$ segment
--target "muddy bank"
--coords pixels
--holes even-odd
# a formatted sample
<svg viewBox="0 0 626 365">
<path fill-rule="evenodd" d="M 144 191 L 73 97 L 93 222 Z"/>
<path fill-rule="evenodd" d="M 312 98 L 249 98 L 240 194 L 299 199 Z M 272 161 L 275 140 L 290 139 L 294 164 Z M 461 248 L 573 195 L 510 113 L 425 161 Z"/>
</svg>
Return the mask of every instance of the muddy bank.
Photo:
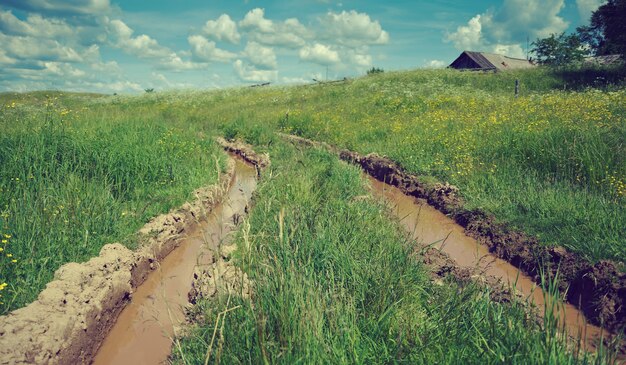
<svg viewBox="0 0 626 365">
<path fill-rule="evenodd" d="M 172 351 L 173 340 L 179 333 L 180 325 L 184 323 L 186 310 L 188 305 L 188 293 L 198 277 L 198 269 L 215 266 L 220 273 L 226 272 L 223 258 L 230 247 L 226 245 L 246 210 L 250 199 L 256 187 L 257 172 L 254 166 L 237 157 L 234 176 L 224 199 L 211 210 L 210 214 L 195 227 L 188 231 L 177 249 L 161 261 L 157 270 L 149 276 L 145 282 L 137 288 L 130 303 L 125 307 L 99 349 L 94 360 L 94 364 L 156 364 L 165 362 Z M 210 282 L 216 281 L 214 274 Z"/>
<path fill-rule="evenodd" d="M 216 185 L 197 190 L 193 201 L 170 213 L 158 216 L 141 229 L 145 243 L 137 251 L 132 251 L 117 243 L 105 245 L 99 255 L 84 263 L 68 263 L 57 270 L 55 277 L 40 294 L 37 300 L 27 306 L 0 317 L 0 364 L 66 364 L 89 363 L 106 335 L 114 325 L 119 314 L 132 297 L 134 291 L 172 250 L 178 246 L 180 239 L 222 199 L 233 177 L 235 164 L 231 159 L 226 173 L 221 175 Z"/>
<path fill-rule="evenodd" d="M 225 150 L 239 156 L 256 167 L 258 173 L 260 174 L 261 171 L 270 166 L 270 159 L 268 154 L 261 154 L 254 151 L 251 146 L 241 141 L 237 140 L 232 141 L 228 141 L 221 137 L 216 138 L 216 140 Z"/>
<path fill-rule="evenodd" d="M 370 175 L 379 180 L 399 188 L 405 194 L 426 200 L 429 204 L 450 217 L 465 229 L 465 233 L 487 246 L 492 254 L 511 263 L 533 279 L 536 283 L 541 284 L 541 269 L 549 278 L 556 278 L 561 292 L 567 292 L 567 301 L 581 309 L 590 322 L 618 332 L 623 331 L 626 326 L 626 274 L 621 271 L 615 262 L 603 261 L 593 264 L 580 256 L 561 247 L 547 247 L 538 243 L 537 239 L 497 221 L 494 216 L 484 211 L 465 209 L 457 188 L 448 184 L 425 184 L 416 176 L 407 173 L 394 162 L 388 158 L 374 154 L 364 156 L 358 153 L 346 150 L 340 150 L 324 143 L 320 143 L 295 136 L 280 135 L 295 143 L 325 148 L 338 154 L 341 159 L 359 165 Z"/>
<path fill-rule="evenodd" d="M 473 285 L 488 288 L 491 301 L 509 303 L 514 300 L 518 303 L 534 305 L 527 307 L 528 320 L 536 319 L 541 325 L 546 314 L 546 308 L 551 308 L 551 304 L 561 300 L 546 293 L 528 276 L 508 262 L 497 257 L 490 253 L 487 246 L 466 235 L 465 230 L 452 219 L 430 205 L 424 200 L 405 194 L 399 188 L 392 186 L 366 175 L 370 182 L 369 186 L 372 194 L 390 208 L 390 212 L 397 217 L 400 223 L 413 240 L 413 249 L 418 252 L 417 257 L 431 269 L 431 275 L 436 283 L 442 284 L 442 279 L 452 277 L 454 281 L 462 286 Z M 576 349 L 580 348 L 590 351 L 597 351 L 600 343 L 606 337 L 606 330 L 588 323 L 582 313 L 571 304 L 563 303 L 548 314 L 558 319 L 559 329 L 565 329 Z"/>
</svg>

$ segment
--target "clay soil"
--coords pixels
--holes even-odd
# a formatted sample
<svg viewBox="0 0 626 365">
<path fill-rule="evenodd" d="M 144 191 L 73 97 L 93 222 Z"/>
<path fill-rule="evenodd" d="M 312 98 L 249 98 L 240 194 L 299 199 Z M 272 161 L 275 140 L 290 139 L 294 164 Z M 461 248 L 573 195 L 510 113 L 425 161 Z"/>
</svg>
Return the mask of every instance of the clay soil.
<svg viewBox="0 0 626 365">
<path fill-rule="evenodd" d="M 90 363 L 103 340 L 115 323 L 121 311 L 131 299 L 133 293 L 168 254 L 176 248 L 190 229 L 222 200 L 233 177 L 235 164 L 231 159 L 227 171 L 216 185 L 198 190 L 194 193 L 195 200 L 170 213 L 156 217 L 139 231 L 145 244 L 134 252 L 118 243 L 104 245 L 99 255 L 84 263 L 68 263 L 57 270 L 55 277 L 40 294 L 37 300 L 27 306 L 0 317 L 0 364 L 65 364 Z M 255 165 L 258 173 L 270 163 L 267 155 L 258 155 L 247 145 L 237 142 L 230 142 L 220 139 L 219 143 L 227 150 L 240 156 L 245 160 Z M 200 278 L 196 274 L 196 289 Z"/>
<path fill-rule="evenodd" d="M 620 333 L 626 326 L 626 275 L 615 262 L 607 261 L 591 263 L 580 256 L 561 247 L 548 247 L 540 244 L 537 239 L 498 221 L 492 214 L 478 209 L 468 210 L 456 187 L 448 184 L 426 184 L 417 176 L 409 174 L 389 158 L 375 154 L 362 155 L 348 150 L 341 150 L 329 145 L 290 135 L 281 135 L 285 138 L 295 143 L 325 148 L 339 155 L 341 159 L 360 166 L 366 172 L 378 180 L 397 187 L 406 194 L 417 198 L 424 199 L 431 205 L 454 220 L 465 229 L 466 234 L 487 246 L 492 254 L 509 262 L 534 279 L 535 283 L 541 284 L 541 270 L 548 279 L 556 279 L 562 293 L 567 293 L 566 300 L 580 309 L 592 323 Z"/>
</svg>

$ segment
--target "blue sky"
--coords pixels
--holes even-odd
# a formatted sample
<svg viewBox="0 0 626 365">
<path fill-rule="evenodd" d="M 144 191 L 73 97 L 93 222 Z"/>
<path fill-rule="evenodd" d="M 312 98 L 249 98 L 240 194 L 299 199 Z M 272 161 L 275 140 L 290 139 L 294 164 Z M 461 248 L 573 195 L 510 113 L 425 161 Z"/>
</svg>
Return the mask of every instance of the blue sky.
<svg viewBox="0 0 626 365">
<path fill-rule="evenodd" d="M 309 82 L 314 79 L 351 77 L 361 75 L 371 67 L 396 70 L 447 66 L 464 49 L 501 53 L 516 57 L 525 57 L 527 36 L 530 40 L 569 30 L 587 22 L 591 13 L 603 0 L 546 0 L 404 1 L 296 0 L 287 2 L 244 0 L 154 0 L 150 1 L 82 0 L 0 0 L 0 91 L 22 91 L 52 89 L 114 93 L 134 93 L 150 87 L 157 90 L 194 88 L 207 89 L 268 82 L 282 84 Z"/>
</svg>

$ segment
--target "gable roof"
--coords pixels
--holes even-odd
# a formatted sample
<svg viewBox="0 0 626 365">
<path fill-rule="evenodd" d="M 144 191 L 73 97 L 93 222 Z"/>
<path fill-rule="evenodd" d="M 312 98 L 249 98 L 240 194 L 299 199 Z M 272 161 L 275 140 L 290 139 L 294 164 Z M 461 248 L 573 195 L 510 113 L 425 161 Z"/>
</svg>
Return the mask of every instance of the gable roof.
<svg viewBox="0 0 626 365">
<path fill-rule="evenodd" d="M 619 54 L 614 54 L 612 55 L 595 56 L 585 57 L 583 61 L 583 62 L 587 64 L 610 65 L 619 63 L 623 61 L 622 56 Z"/>
<path fill-rule="evenodd" d="M 465 51 L 455 60 L 448 66 L 452 68 L 463 69 L 489 70 L 500 71 L 515 69 L 522 69 L 535 67 L 535 65 L 529 61 L 525 59 L 514 58 L 498 54 L 489 53 L 483 52 Z"/>
</svg>

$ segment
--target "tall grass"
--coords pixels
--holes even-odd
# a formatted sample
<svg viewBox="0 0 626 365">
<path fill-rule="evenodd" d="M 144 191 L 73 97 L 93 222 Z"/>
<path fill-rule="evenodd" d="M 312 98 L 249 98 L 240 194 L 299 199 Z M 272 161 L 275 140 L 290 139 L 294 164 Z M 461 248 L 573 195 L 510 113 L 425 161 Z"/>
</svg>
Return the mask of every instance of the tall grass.
<svg viewBox="0 0 626 365">
<path fill-rule="evenodd" d="M 538 323 L 528 316 L 524 307 L 516 303 L 499 305 L 490 301 L 488 290 L 469 285 L 462 287 L 454 284 L 439 286 L 430 283 L 428 275 L 417 261 L 413 246 L 382 205 L 365 197 L 364 180 L 357 168 L 340 163 L 334 156 L 315 150 L 301 150 L 279 143 L 272 143 L 272 170 L 261 184 L 247 225 L 237 238 L 239 250 L 235 260 L 252 281 L 254 294 L 250 300 L 222 295 L 199 303 L 196 309 L 200 322 L 180 343 L 180 350 L 174 353 L 176 363 L 330 363 L 334 364 L 353 363 L 496 363 L 545 364 L 588 363 L 593 359 L 568 354 L 563 339 L 553 335 L 554 330 L 542 331 Z"/>
<path fill-rule="evenodd" d="M 130 116 L 115 118 L 103 117 L 96 122 L 81 115 L 85 110 L 75 110 L 61 100 L 50 97 L 42 101 L 41 106 L 34 102 L 16 105 L 9 103 L 0 110 L 0 179 L 0 234 L 2 238 L 0 257 L 0 284 L 4 284 L 0 299 L 0 314 L 19 307 L 33 301 L 59 266 L 69 261 L 84 261 L 96 255 L 104 244 L 120 240 L 131 247 L 136 243 L 132 233 L 151 217 L 177 206 L 189 197 L 193 188 L 216 182 L 218 168 L 222 168 L 223 154 L 212 141 L 168 125 L 166 120 L 136 121 Z"/>
</svg>

